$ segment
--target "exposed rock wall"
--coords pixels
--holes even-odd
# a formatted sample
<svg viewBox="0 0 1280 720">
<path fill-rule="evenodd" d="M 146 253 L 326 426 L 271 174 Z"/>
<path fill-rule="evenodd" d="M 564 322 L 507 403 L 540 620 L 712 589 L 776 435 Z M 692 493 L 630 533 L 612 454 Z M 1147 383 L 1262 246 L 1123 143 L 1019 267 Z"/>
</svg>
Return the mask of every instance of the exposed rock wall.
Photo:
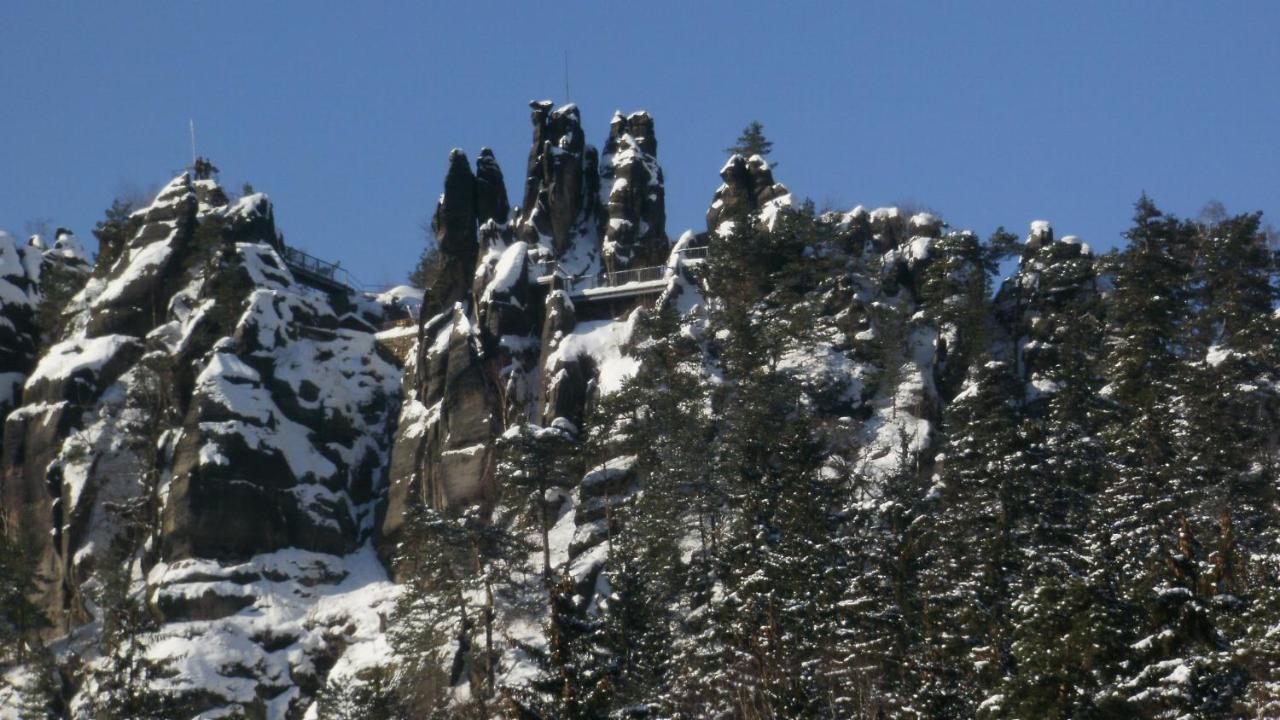
<svg viewBox="0 0 1280 720">
<path fill-rule="evenodd" d="M 10 235 L 0 232 L 0 416 L 6 416 L 19 401 L 22 386 L 34 365 L 39 339 L 36 317 L 41 255 L 36 249 L 21 245 Z"/>
<path fill-rule="evenodd" d="M 616 112 L 611 123 L 609 137 L 604 147 L 601 167 L 606 213 L 602 232 L 604 261 L 607 271 L 615 272 L 631 268 L 663 265 L 671 247 L 666 235 L 665 186 L 662 170 L 656 161 L 657 145 L 652 117 L 643 111 L 625 115 Z"/>
<path fill-rule="evenodd" d="M 522 204 L 507 221 L 501 170 L 491 152 L 483 149 L 473 174 L 460 150 L 452 153 L 434 225 L 447 268 L 439 305 L 423 315 L 412 373 L 405 380 L 406 398 L 391 464 L 391 484 L 381 547 L 385 558 L 394 546 L 407 505 L 423 501 L 444 508 L 491 501 L 495 496 L 496 441 L 505 430 L 532 421 L 549 423 L 562 416 L 573 426 L 581 423 L 595 391 L 595 369 L 588 355 L 551 356 L 575 327 L 573 303 L 565 292 L 548 292 L 550 284 L 597 278 L 604 270 L 665 264 L 670 246 L 665 230 L 664 188 L 652 118 L 645 112 L 614 116 L 606 146 L 605 165 L 585 139 L 577 106 L 554 107 L 549 101 L 531 102 L 533 131 Z M 601 200 L 601 179 L 608 188 L 608 212 Z M 466 292 L 461 291 L 464 272 L 470 280 Z M 547 278 L 554 267 L 560 279 Z M 478 251 L 471 255 L 473 237 Z"/>
<path fill-rule="evenodd" d="M 275 717 L 300 716 L 324 670 L 343 649 L 290 628 L 239 638 L 241 654 L 255 648 L 270 662 L 254 665 L 243 656 L 193 669 L 190 651 L 182 643 L 196 620 L 217 643 L 234 636 L 242 615 L 285 606 L 279 593 L 321 597 L 333 586 L 380 582 L 382 571 L 357 552 L 373 533 L 373 515 L 382 496 L 393 425 L 399 409 L 399 368 L 374 340 L 385 309 L 353 293 L 328 293 L 300 284 L 282 258 L 271 204 L 262 193 L 231 200 L 213 181 L 178 176 L 135 215 L 141 227 L 122 247 L 109 268 L 101 268 L 65 308 L 57 333 L 24 382 L 21 406 L 8 416 L 4 438 L 2 500 L 9 529 L 40 539 L 41 572 L 49 581 L 40 602 L 62 630 L 95 618 L 93 598 L 101 562 L 123 563 L 153 577 L 144 589 L 153 610 L 167 622 L 155 636 L 152 657 L 176 672 L 173 690 L 193 716 L 205 710 Z M 256 576 L 231 569 L 273 552 L 313 554 L 304 563 L 289 555 Z M 67 237 L 44 254 L 71 253 Z M 340 568 L 328 573 L 314 573 L 314 563 Z M 179 569 L 198 564 L 200 579 Z M 302 606 L 294 618 L 300 626 L 308 609 Z"/>
<path fill-rule="evenodd" d="M 85 251 L 73 233 L 58 227 L 52 246 L 37 234 L 22 245 L 6 233 L 0 232 L 0 418 L 4 417 L 21 402 L 22 386 L 35 365 L 39 348 L 50 328 L 42 328 L 41 323 L 50 324 L 57 316 L 63 302 L 84 284 L 90 269 Z M 4 433 L 0 427 L 0 441 Z"/>
<path fill-rule="evenodd" d="M 707 214 L 707 232 L 716 233 L 723 230 L 722 225 L 762 209 L 771 201 L 778 200 L 789 196 L 789 192 L 784 185 L 774 182 L 771 168 L 763 158 L 757 155 L 749 158 L 734 154 L 719 171 L 723 182 L 717 190 Z"/>
</svg>

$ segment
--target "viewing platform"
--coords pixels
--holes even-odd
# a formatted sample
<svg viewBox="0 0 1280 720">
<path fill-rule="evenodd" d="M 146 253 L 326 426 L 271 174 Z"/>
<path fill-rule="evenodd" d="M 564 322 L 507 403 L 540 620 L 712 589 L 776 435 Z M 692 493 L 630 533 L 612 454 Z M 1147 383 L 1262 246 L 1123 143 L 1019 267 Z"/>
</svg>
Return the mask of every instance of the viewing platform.
<svg viewBox="0 0 1280 720">
<path fill-rule="evenodd" d="M 299 281 L 325 291 L 338 291 L 355 290 L 355 285 L 349 272 L 336 263 L 325 261 L 293 247 L 285 246 L 281 255 L 286 265 Z"/>
<path fill-rule="evenodd" d="M 615 272 L 605 272 L 592 276 L 573 276 L 562 273 L 557 275 L 558 266 L 552 260 L 539 264 L 537 283 L 546 286 L 552 286 L 558 276 L 561 284 L 575 303 L 618 299 L 660 294 L 667 285 L 667 266 L 663 265 L 629 269 Z M 686 263 L 699 263 L 706 259 L 707 247 L 693 247 L 678 251 Z"/>
</svg>

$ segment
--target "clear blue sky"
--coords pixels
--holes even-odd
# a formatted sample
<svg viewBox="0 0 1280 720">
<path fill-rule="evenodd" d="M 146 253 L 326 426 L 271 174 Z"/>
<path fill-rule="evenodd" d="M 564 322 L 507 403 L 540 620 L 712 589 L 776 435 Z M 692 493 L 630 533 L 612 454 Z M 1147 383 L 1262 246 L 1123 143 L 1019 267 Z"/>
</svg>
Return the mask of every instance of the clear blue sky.
<svg viewBox="0 0 1280 720">
<path fill-rule="evenodd" d="M 493 147 L 518 202 L 530 132 L 526 102 L 534 97 L 564 101 L 563 50 L 569 50 L 572 100 L 580 104 L 590 142 L 602 145 L 613 110 L 648 109 L 656 118 L 660 162 L 666 171 L 670 234 L 702 226 L 726 147 L 749 120 L 760 119 L 774 142 L 779 178 L 799 194 L 839 208 L 911 200 L 937 209 L 951 224 L 987 233 L 1002 224 L 1022 233 L 1030 220 L 1042 217 L 1102 248 L 1116 243 L 1142 190 L 1171 212 L 1194 215 L 1208 199 L 1220 199 L 1229 209 L 1280 212 L 1280 2 L 1043 3 L 986 1 L 977 3 L 445 2 L 98 3 L 6 2 L 0 13 L 0 227 L 16 232 L 37 218 L 73 228 L 84 238 L 118 190 L 156 187 L 189 161 L 187 118 L 196 118 L 201 151 L 215 160 L 230 187 L 248 180 L 275 200 L 278 220 L 291 243 L 341 262 L 368 284 L 400 281 L 423 245 L 419 225 L 432 211 L 451 147 Z"/>
</svg>

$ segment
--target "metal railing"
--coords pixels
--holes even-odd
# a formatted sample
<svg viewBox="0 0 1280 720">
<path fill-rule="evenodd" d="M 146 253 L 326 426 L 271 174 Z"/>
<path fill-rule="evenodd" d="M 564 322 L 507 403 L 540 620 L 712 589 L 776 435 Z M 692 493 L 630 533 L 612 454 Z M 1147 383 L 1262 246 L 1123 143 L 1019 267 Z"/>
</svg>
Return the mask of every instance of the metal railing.
<svg viewBox="0 0 1280 720">
<path fill-rule="evenodd" d="M 637 268 L 613 272 L 606 272 L 596 276 L 571 279 L 570 287 L 571 293 L 578 293 L 587 290 L 622 286 L 637 283 L 661 280 L 665 277 L 666 266 L 655 266 L 651 267 Z"/>
<path fill-rule="evenodd" d="M 555 272 L 557 265 L 556 261 L 551 259 L 547 259 L 545 260 L 535 261 L 533 264 L 535 269 L 536 277 L 543 277 L 552 275 Z"/>
<path fill-rule="evenodd" d="M 300 250 L 289 246 L 285 246 L 282 255 L 285 262 L 292 271 L 308 274 L 317 278 L 350 287 L 354 287 L 354 283 L 349 272 L 336 263 L 327 262 Z"/>
<path fill-rule="evenodd" d="M 708 258 L 709 246 L 698 246 L 694 247 L 686 247 L 675 252 L 687 260 L 699 260 Z"/>
</svg>

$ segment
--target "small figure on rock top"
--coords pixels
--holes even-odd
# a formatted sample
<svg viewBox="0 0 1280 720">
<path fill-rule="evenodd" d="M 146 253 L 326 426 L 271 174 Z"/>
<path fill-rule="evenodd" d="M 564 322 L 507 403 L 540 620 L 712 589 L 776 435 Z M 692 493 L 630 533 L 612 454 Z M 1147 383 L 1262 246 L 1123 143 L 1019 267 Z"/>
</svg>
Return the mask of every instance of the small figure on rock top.
<svg viewBox="0 0 1280 720">
<path fill-rule="evenodd" d="M 207 159 L 203 157 L 197 157 L 194 162 L 192 168 L 195 180 L 206 180 L 210 179 L 219 172 L 219 169 L 215 166 Z"/>
</svg>

